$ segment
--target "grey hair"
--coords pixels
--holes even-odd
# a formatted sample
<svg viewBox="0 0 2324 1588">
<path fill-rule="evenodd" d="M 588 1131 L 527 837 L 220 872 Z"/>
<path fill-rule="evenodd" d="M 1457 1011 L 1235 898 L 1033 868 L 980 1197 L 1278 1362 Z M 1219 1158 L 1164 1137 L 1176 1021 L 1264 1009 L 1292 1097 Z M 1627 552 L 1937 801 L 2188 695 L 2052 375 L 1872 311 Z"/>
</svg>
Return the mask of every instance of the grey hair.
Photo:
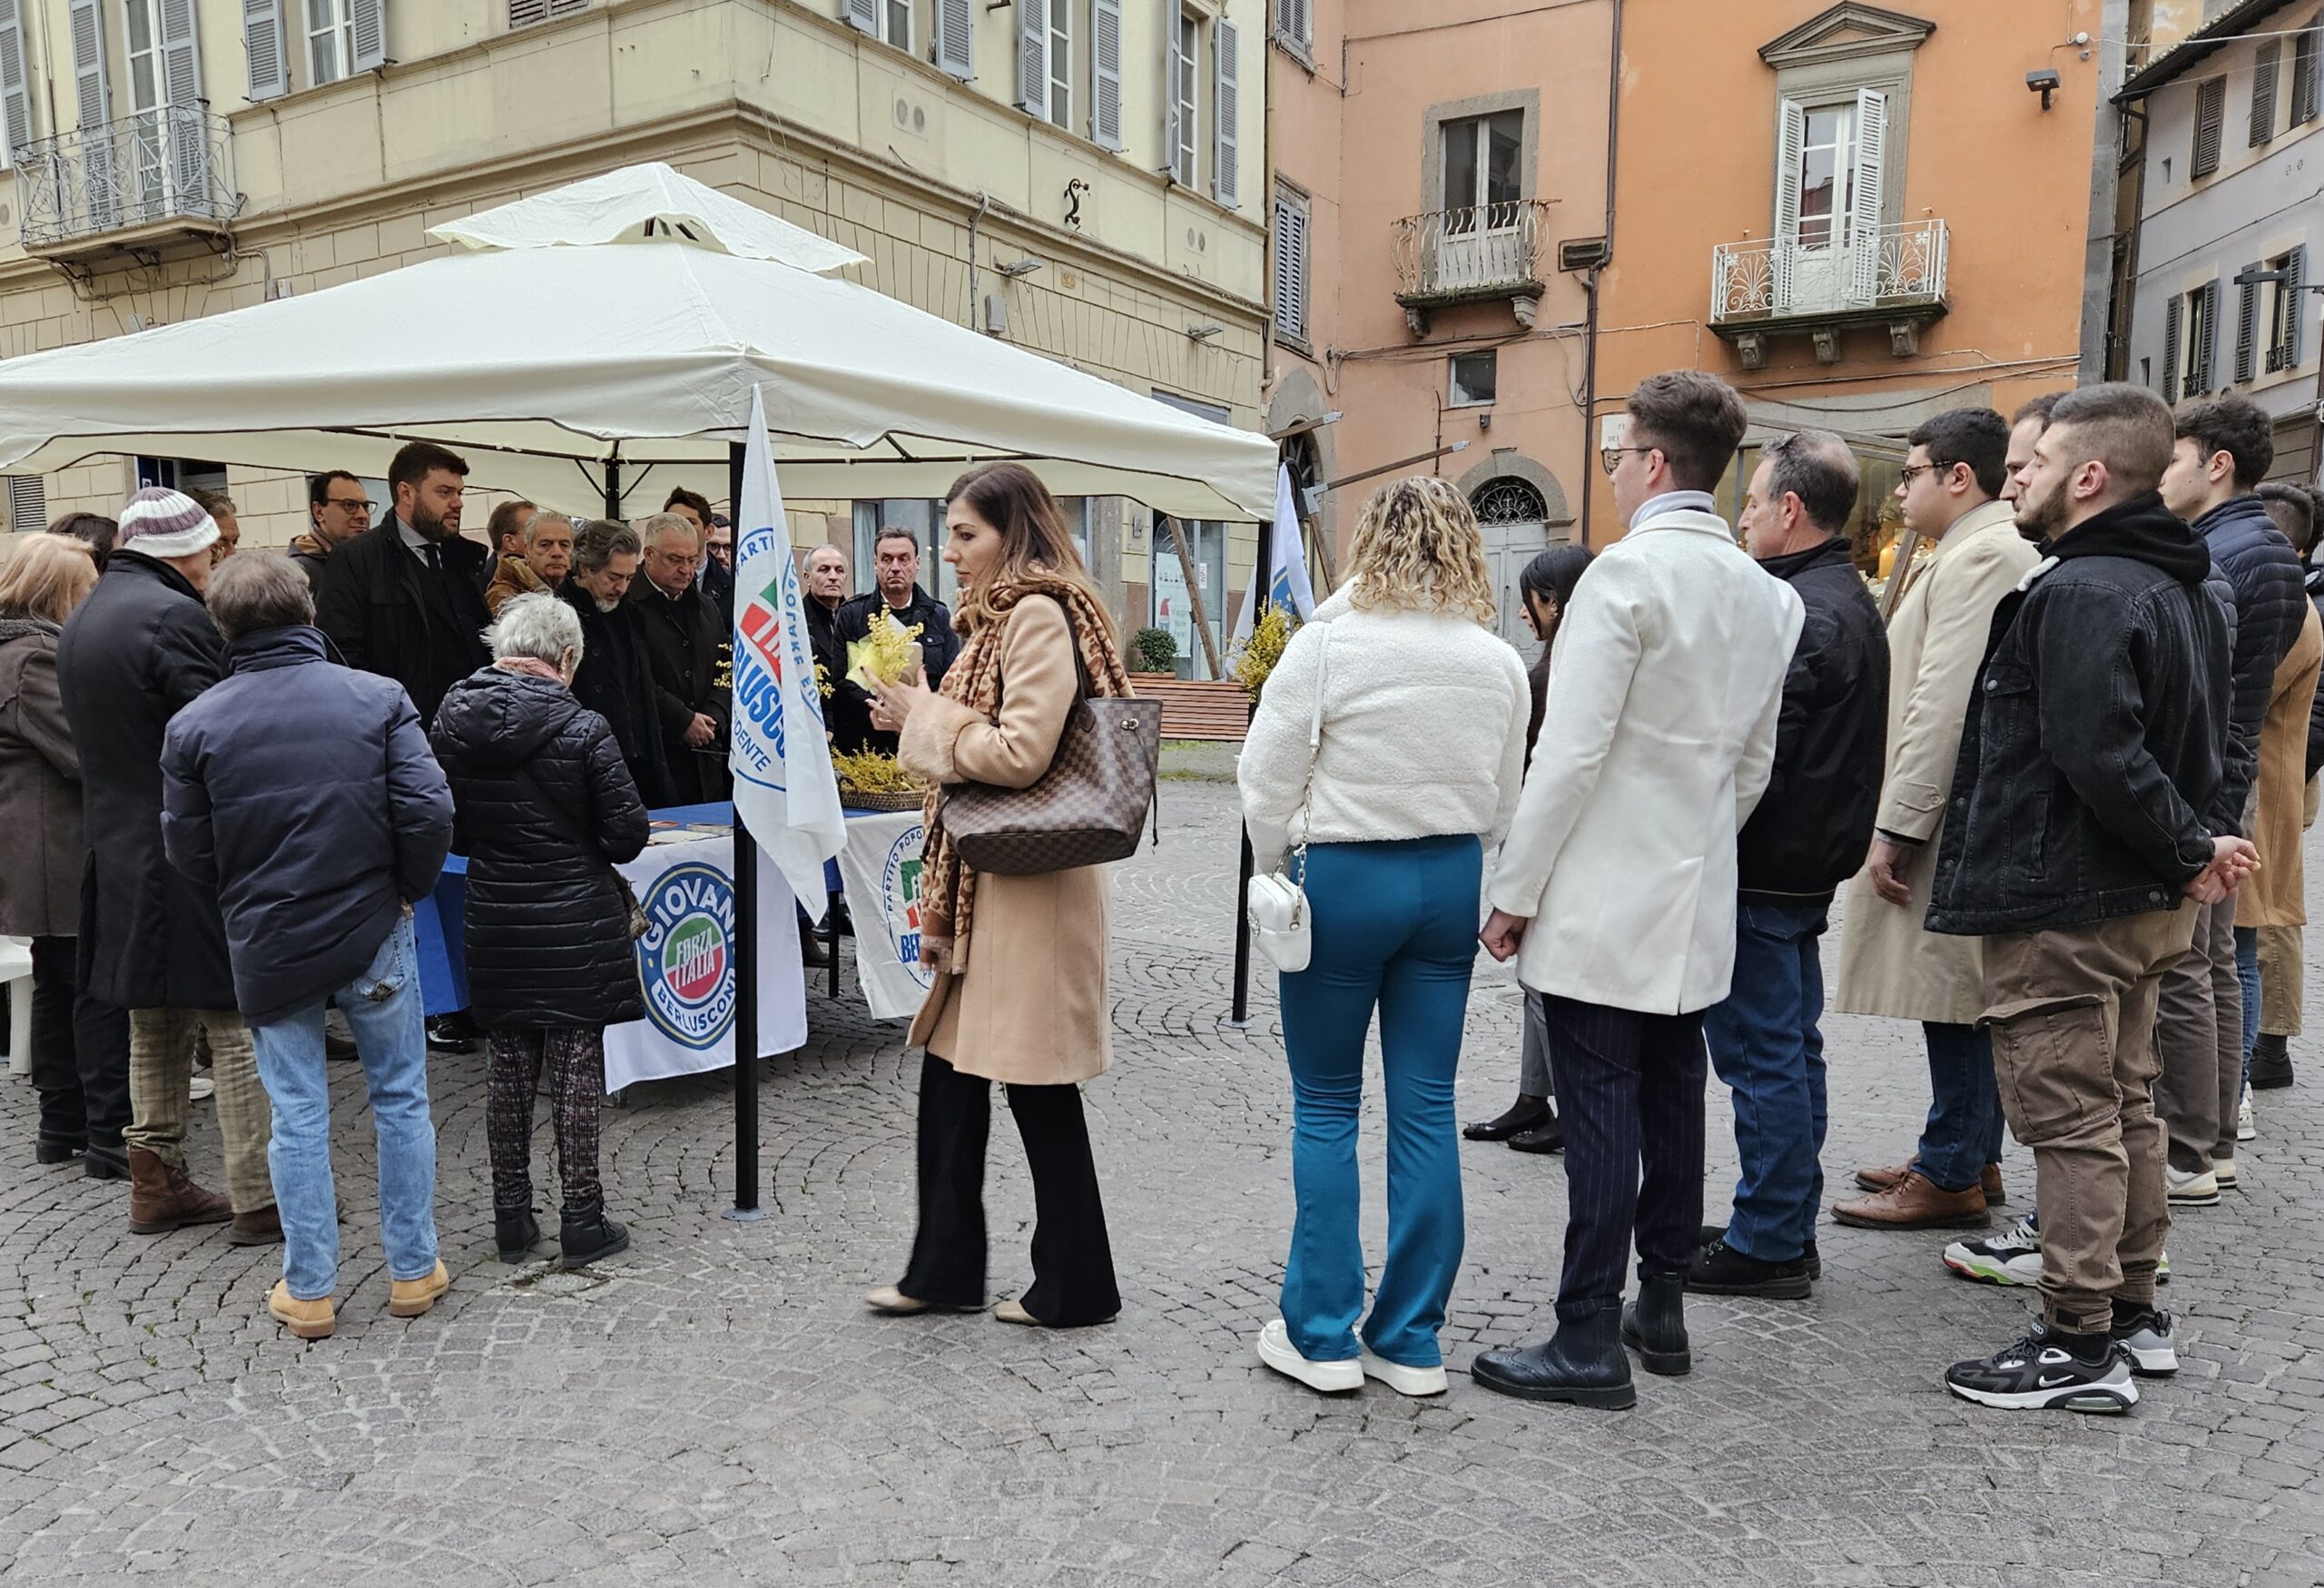
<svg viewBox="0 0 2324 1588">
<path fill-rule="evenodd" d="M 642 546 L 651 547 L 658 547 L 663 538 L 674 529 L 684 533 L 694 541 L 696 553 L 702 551 L 706 532 L 681 515 L 665 511 L 645 516 L 635 521 L 633 528 Z"/>
<path fill-rule="evenodd" d="M 315 612 L 311 584 L 303 570 L 285 555 L 252 551 L 228 560 L 212 573 L 206 600 L 213 622 L 229 644 L 261 630 L 312 625 Z"/>
<path fill-rule="evenodd" d="M 561 667 L 569 660 L 576 667 L 583 655 L 584 638 L 580 616 L 569 604 L 547 592 L 527 592 L 506 601 L 484 637 L 496 661 L 522 656 Z"/>
<path fill-rule="evenodd" d="M 524 546 L 528 549 L 533 548 L 537 529 L 545 524 L 562 523 L 578 538 L 579 530 L 574 519 L 566 514 L 552 509 L 537 509 L 521 532 Z"/>
<path fill-rule="evenodd" d="M 604 568 L 615 555 L 642 556 L 642 543 L 635 531 L 616 520 L 591 520 L 577 535 L 574 560 L 576 570 L 593 572 Z"/>
<path fill-rule="evenodd" d="M 1841 438 L 1828 431 L 1808 429 L 1768 443 L 1762 455 L 1773 463 L 1769 484 L 1771 498 L 1778 502 L 1785 494 L 1797 494 L 1809 522 L 1832 534 L 1841 532 L 1856 504 L 1860 488 L 1860 471 L 1851 450 Z"/>
</svg>

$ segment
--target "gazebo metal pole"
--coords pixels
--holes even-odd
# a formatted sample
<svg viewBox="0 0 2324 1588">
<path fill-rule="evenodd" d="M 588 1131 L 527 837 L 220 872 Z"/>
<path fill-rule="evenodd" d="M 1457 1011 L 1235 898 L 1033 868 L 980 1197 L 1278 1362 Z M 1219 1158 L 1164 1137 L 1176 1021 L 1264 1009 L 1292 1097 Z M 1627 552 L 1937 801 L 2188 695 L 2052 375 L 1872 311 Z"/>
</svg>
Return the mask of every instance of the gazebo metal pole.
<svg viewBox="0 0 2324 1588">
<path fill-rule="evenodd" d="M 1237 818 L 1240 849 L 1236 898 L 1234 904 L 1236 929 L 1232 1000 L 1229 1026 L 1240 1030 L 1248 1027 L 1248 990 L 1251 955 L 1250 925 L 1245 902 L 1256 864 L 1247 827 Z M 1253 629 L 1272 597 L 1272 539 L 1275 528 L 1271 518 L 1259 521 L 1256 549 L 1257 586 L 1261 607 L 1250 614 Z"/>
<path fill-rule="evenodd" d="M 734 968 L 736 980 L 734 1022 L 735 1189 L 734 1205 L 724 1217 L 739 1221 L 755 1221 L 766 1216 L 760 1203 L 758 1026 L 758 848 L 737 805 L 733 820 L 733 886 L 735 912 Z M 729 489 L 738 545 L 745 528 L 738 513 L 745 455 L 743 444 L 730 446 Z M 618 462 L 609 462 L 608 498 L 615 501 Z"/>
</svg>

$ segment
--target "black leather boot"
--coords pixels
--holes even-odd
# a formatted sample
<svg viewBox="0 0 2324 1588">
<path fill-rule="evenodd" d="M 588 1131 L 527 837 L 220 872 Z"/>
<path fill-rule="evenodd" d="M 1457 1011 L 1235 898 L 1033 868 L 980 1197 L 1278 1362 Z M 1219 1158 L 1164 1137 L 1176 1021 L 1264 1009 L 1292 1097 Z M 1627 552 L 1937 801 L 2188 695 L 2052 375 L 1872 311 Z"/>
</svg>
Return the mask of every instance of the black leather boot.
<svg viewBox="0 0 2324 1588">
<path fill-rule="evenodd" d="M 528 1207 L 518 1208 L 495 1208 L 497 1245 L 499 1259 L 505 1263 L 517 1263 L 525 1259 L 539 1243 L 540 1236 L 539 1226 L 532 1209 Z"/>
<path fill-rule="evenodd" d="M 1624 1345 L 1639 1353 L 1643 1366 L 1650 1373 L 1669 1376 L 1684 1376 L 1691 1370 L 1690 1349 L 1684 1321 L 1683 1300 L 1688 1281 L 1682 1276 L 1666 1276 L 1642 1281 L 1638 1297 L 1622 1310 L 1620 1333 Z"/>
<path fill-rule="evenodd" d="M 2290 1087 L 2294 1081 L 2293 1065 L 2288 1051 L 2288 1039 L 2280 1035 L 2262 1034 L 2257 1040 L 2250 1060 L 2249 1084 L 2254 1090 L 2271 1090 Z"/>
<path fill-rule="evenodd" d="M 584 1204 L 567 1204 L 562 1210 L 560 1239 L 563 1266 L 569 1269 L 626 1251 L 631 1242 L 626 1227 L 606 1217 L 602 1198 Z"/>
<path fill-rule="evenodd" d="M 1609 1307 L 1575 1321 L 1561 1321 L 1553 1337 L 1544 1344 L 1522 1347 L 1504 1347 L 1482 1354 L 1471 1366 L 1472 1377 L 1481 1386 L 1499 1393 L 1530 1400 L 1568 1403 L 1607 1409 L 1627 1409 L 1637 1404 L 1630 1363 L 1617 1335 L 1620 1315 Z"/>
</svg>

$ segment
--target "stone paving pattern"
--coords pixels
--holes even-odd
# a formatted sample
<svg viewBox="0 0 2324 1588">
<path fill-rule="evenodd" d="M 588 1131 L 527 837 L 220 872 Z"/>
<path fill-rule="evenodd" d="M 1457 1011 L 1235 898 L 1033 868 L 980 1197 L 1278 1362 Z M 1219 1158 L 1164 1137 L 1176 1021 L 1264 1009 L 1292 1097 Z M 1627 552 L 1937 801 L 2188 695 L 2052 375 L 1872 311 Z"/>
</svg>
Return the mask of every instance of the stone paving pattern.
<svg viewBox="0 0 2324 1588">
<path fill-rule="evenodd" d="M 731 1224 L 732 1108 L 717 1077 L 645 1088 L 606 1116 L 606 1179 L 635 1251 L 586 1274 L 492 1258 L 480 1055 L 436 1057 L 441 1232 L 455 1286 L 426 1319 L 387 1318 L 369 1137 L 351 1065 L 335 1076 L 346 1242 L 338 1336 L 302 1346 L 262 1315 L 280 1253 L 228 1247 L 222 1228 L 143 1238 L 125 1230 L 125 1189 L 34 1164 L 30 1089 L 0 1081 L 0 1573 L 7 1582 L 340 1584 L 1324 1583 L 2305 1584 L 2324 1582 L 2323 1058 L 2302 1043 L 2303 1085 L 2267 1095 L 2239 1196 L 2184 1217 L 2170 1242 L 2184 1368 L 2125 1418 L 1984 1412 L 1944 1393 L 1940 1367 L 2009 1339 L 2029 1317 L 2030 1296 L 1951 1279 L 1936 1260 L 1946 1236 L 1821 1228 L 1827 1278 L 1809 1303 L 1694 1300 L 1692 1377 L 1641 1380 L 1639 1408 L 1618 1415 L 1516 1404 L 1475 1388 L 1461 1371 L 1479 1349 L 1549 1330 L 1564 1202 L 1561 1161 L 1463 1145 L 1470 1248 L 1445 1336 L 1454 1384 L 1441 1402 L 1410 1403 L 1378 1386 L 1327 1401 L 1257 1367 L 1250 1342 L 1274 1309 L 1287 1232 L 1289 1104 L 1272 990 L 1261 979 L 1249 1032 L 1226 1031 L 1235 846 L 1230 789 L 1167 784 L 1163 845 L 1117 869 L 1116 1070 L 1088 1090 L 1127 1308 L 1111 1327 L 1050 1335 L 975 1317 L 881 1319 L 857 1298 L 900 1271 L 911 1224 L 914 1056 L 856 1005 L 812 999 L 807 1050 L 772 1062 L 763 1103 L 768 1220 Z M 1906 1151 L 1926 1098 L 1916 1031 L 1834 1016 L 1831 1178 Z M 1461 1091 L 1464 1119 L 1497 1112 L 1514 1088 L 1518 1002 L 1505 971 L 1480 976 Z M 990 1184 L 996 1300 L 1024 1283 L 1031 1198 L 1006 1110 L 997 1110 Z M 1712 1085 L 1712 1208 L 1734 1170 L 1727 1098 Z M 1368 1246 L 1380 1250 L 1378 1119 L 1364 1134 Z M 196 1109 L 195 1169 L 216 1183 L 215 1119 Z M 2031 1159 L 2010 1147 L 2009 1189 L 2031 1195 Z"/>
</svg>

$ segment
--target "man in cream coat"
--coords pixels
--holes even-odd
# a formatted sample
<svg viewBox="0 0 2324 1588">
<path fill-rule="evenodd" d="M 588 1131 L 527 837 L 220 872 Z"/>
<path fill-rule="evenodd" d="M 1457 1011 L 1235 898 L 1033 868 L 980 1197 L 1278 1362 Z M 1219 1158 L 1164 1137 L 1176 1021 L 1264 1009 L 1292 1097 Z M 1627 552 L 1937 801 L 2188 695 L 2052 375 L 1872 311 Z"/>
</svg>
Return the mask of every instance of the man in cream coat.
<svg viewBox="0 0 2324 1588">
<path fill-rule="evenodd" d="M 1738 832 L 1765 791 L 1774 753 L 1781 686 L 1805 617 L 1800 597 L 1746 555 L 1709 495 L 1742 442 L 1748 420 L 1736 392 L 1709 373 L 1676 370 L 1644 380 L 1629 399 L 1628 436 L 1604 457 L 1630 533 L 1595 560 L 1561 629 L 1539 744 L 1555 748 L 1530 775 L 1488 896 L 1494 909 L 1481 937 L 1497 960 L 1517 956 L 1520 981 L 1546 995 L 1551 1058 L 1567 1134 L 1569 1210 L 1555 1337 L 1540 1346 L 1485 1352 L 1471 1369 L 1481 1385 L 1522 1397 L 1620 1408 L 1636 1402 L 1624 1341 L 1639 1348 L 1649 1372 L 1688 1371 L 1681 1293 L 1699 1238 L 1703 1197 L 1705 1055 L 1702 1011 L 1728 995 L 1734 957 Z M 1625 1267 L 1634 1235 L 1640 1256 L 1640 1299 L 1621 1314 Z"/>
<path fill-rule="evenodd" d="M 2022 449 L 1997 412 L 1966 408 L 1934 416 L 1912 432 L 1899 495 L 1907 526 L 1935 547 L 1933 556 L 1893 576 L 1905 581 L 1889 628 L 1892 674 L 1886 763 L 1871 860 L 1847 889 L 1837 1007 L 1843 1011 L 1923 1022 L 1933 1101 L 1914 1154 L 1892 1166 L 1859 1169 L 1856 1178 L 1868 1195 L 1834 1207 L 1842 1224 L 1887 1228 L 1977 1228 L 1989 1222 L 1988 1202 L 1998 1200 L 2002 1119 L 1988 1035 L 1977 1023 L 1984 1009 L 1980 939 L 1932 933 L 1925 926 L 1935 860 L 1976 672 L 1985 653 L 1994 611 L 2037 561 L 2037 553 L 2015 528 L 2014 505 L 2003 499 L 2012 455 L 2030 459 L 2046 422 L 2046 409 L 2021 416 Z M 2008 1282 L 2003 1258 L 1980 1277 Z"/>
</svg>

